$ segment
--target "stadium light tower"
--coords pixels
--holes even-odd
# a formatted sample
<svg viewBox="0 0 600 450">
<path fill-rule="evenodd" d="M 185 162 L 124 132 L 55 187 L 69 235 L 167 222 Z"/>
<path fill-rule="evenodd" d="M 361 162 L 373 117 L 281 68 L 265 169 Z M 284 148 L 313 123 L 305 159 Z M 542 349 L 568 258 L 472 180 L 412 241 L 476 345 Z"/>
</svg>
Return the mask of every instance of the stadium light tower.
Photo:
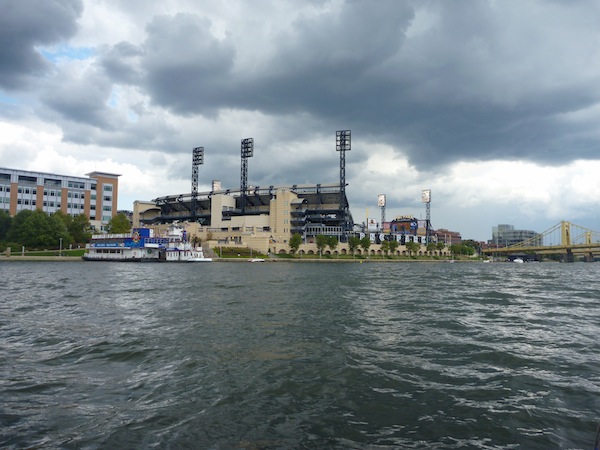
<svg viewBox="0 0 600 450">
<path fill-rule="evenodd" d="M 424 189 L 426 190 L 422 190 L 422 194 L 421 201 L 426 204 L 426 236 L 425 243 L 427 244 L 429 243 L 430 225 L 430 212 L 431 194 L 431 190 L 429 189 Z"/>
<path fill-rule="evenodd" d="M 344 216 L 343 237 L 345 242 L 347 233 L 349 227 L 348 220 L 349 211 L 345 190 L 346 183 L 345 178 L 345 152 L 351 150 L 351 130 L 341 130 L 336 132 L 336 151 L 340 152 L 340 204 L 339 206 Z"/>
<path fill-rule="evenodd" d="M 254 143 L 253 138 L 246 138 L 241 140 L 241 183 L 240 187 L 241 195 L 241 212 L 245 213 L 246 204 L 247 198 L 248 176 L 248 158 L 253 156 Z"/>
<path fill-rule="evenodd" d="M 194 148 L 193 147 L 192 164 L 192 220 L 195 220 L 197 212 L 198 186 L 198 166 L 204 164 L 204 147 L 198 147 Z"/>
<path fill-rule="evenodd" d="M 379 194 L 378 197 L 378 205 L 381 209 L 381 217 L 380 230 L 383 231 L 383 230 L 385 219 L 386 195 L 385 194 Z"/>
</svg>

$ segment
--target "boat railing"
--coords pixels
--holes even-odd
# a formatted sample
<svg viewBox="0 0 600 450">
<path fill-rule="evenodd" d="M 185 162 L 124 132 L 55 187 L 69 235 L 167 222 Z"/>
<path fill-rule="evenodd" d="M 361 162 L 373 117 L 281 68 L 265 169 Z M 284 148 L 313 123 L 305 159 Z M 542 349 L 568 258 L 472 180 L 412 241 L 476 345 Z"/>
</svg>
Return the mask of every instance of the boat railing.
<svg viewBox="0 0 600 450">
<path fill-rule="evenodd" d="M 107 239 L 120 239 L 131 238 L 133 234 L 129 233 L 115 234 L 108 233 L 104 233 L 106 234 L 96 234 L 92 235 L 92 239 L 106 240 Z"/>
</svg>

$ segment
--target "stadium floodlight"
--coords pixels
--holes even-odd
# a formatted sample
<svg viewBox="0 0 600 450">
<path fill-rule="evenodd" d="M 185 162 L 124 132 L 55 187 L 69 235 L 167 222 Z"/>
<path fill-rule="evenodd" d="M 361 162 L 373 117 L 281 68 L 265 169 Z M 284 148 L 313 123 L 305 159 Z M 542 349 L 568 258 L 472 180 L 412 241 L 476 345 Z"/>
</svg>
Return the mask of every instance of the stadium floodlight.
<svg viewBox="0 0 600 450">
<path fill-rule="evenodd" d="M 246 138 L 241 140 L 241 178 L 240 182 L 241 204 L 241 209 L 242 213 L 245 213 L 246 206 L 247 200 L 248 176 L 248 158 L 253 157 L 254 142 L 253 138 Z"/>
<path fill-rule="evenodd" d="M 193 165 L 197 166 L 198 165 L 202 165 L 204 162 L 204 147 L 195 147 L 197 148 L 193 148 Z"/>
<path fill-rule="evenodd" d="M 339 203 L 340 213 L 343 217 L 344 222 L 342 239 L 345 243 L 347 236 L 347 232 L 349 228 L 349 221 L 347 220 L 349 215 L 349 209 L 345 191 L 346 182 L 345 179 L 345 153 L 351 149 L 351 130 L 340 130 L 336 132 L 336 151 L 340 152 L 340 186 Z"/>
<path fill-rule="evenodd" d="M 192 164 L 192 190 L 191 195 L 192 199 L 191 206 L 191 214 L 192 220 L 195 220 L 197 211 L 198 185 L 198 166 L 204 164 L 204 147 L 197 147 L 193 149 Z"/>
<path fill-rule="evenodd" d="M 246 138 L 241 141 L 241 156 L 244 158 L 253 157 L 254 142 L 253 138 Z"/>
<path fill-rule="evenodd" d="M 351 151 L 351 130 L 341 130 L 336 132 L 336 151 Z"/>
<path fill-rule="evenodd" d="M 430 203 L 431 201 L 431 190 L 429 189 L 424 189 L 426 190 L 422 190 L 421 199 L 422 203 Z"/>
</svg>

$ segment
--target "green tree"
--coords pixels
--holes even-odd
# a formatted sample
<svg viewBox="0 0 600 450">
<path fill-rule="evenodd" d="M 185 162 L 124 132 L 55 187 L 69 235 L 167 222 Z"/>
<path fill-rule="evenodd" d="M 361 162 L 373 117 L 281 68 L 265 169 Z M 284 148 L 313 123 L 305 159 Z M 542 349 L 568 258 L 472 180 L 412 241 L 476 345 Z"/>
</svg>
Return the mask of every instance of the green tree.
<svg viewBox="0 0 600 450">
<path fill-rule="evenodd" d="M 65 224 L 61 217 L 54 215 L 49 216 L 39 209 L 25 216 L 25 219 L 20 223 L 18 232 L 19 236 L 19 243 L 27 247 L 38 248 L 60 248 L 62 238 L 62 244 L 66 246 L 70 243 L 70 238 Z"/>
<path fill-rule="evenodd" d="M 368 236 L 366 236 L 361 239 L 360 240 L 360 245 L 367 254 L 371 244 L 370 237 Z"/>
<path fill-rule="evenodd" d="M 131 224 L 129 220 L 125 214 L 120 213 L 111 218 L 111 219 L 108 223 L 106 230 L 108 233 L 117 234 L 128 233 L 131 229 Z"/>
<path fill-rule="evenodd" d="M 461 253 L 466 255 L 471 256 L 476 252 L 476 249 L 469 245 L 467 245 L 463 244 L 462 246 L 461 244 Z"/>
<path fill-rule="evenodd" d="M 360 245 L 360 238 L 359 238 L 355 236 L 351 236 L 348 240 L 348 246 L 354 257 L 355 251 Z"/>
<path fill-rule="evenodd" d="M 65 213 L 59 210 L 50 215 L 50 223 L 53 230 L 52 233 L 53 235 L 58 236 L 59 243 L 62 236 L 63 241 L 62 243 L 64 248 L 71 244 L 75 242 L 75 238 L 72 235 L 70 231 L 73 226 L 73 217 Z M 66 235 L 63 235 L 66 228 Z M 58 222 L 60 221 L 64 226 L 64 227 Z"/>
<path fill-rule="evenodd" d="M 332 253 L 333 253 L 339 242 L 337 237 L 335 236 L 328 236 L 327 239 L 327 244 L 329 247 Z"/>
<path fill-rule="evenodd" d="M 446 246 L 446 244 L 445 243 L 440 241 L 441 242 L 437 242 L 436 247 L 438 251 L 442 251 Z"/>
<path fill-rule="evenodd" d="M 289 245 L 292 252 L 294 255 L 298 250 L 299 248 L 302 243 L 302 236 L 298 233 L 294 233 L 290 239 L 289 241 Z"/>
<path fill-rule="evenodd" d="M 53 224 L 51 223 L 47 214 L 40 210 L 36 210 L 24 221 L 23 226 L 22 244 L 28 247 L 39 248 L 52 246 L 54 245 L 59 246 L 59 241 L 53 242 Z M 64 225 L 61 220 L 60 224 Z"/>
<path fill-rule="evenodd" d="M 427 251 L 431 254 L 431 252 L 435 251 L 437 248 L 437 244 L 433 242 L 429 242 L 426 247 Z"/>
<path fill-rule="evenodd" d="M 17 243 L 15 244 L 25 245 L 27 233 L 24 226 L 29 217 L 35 213 L 30 210 L 23 210 L 18 213 L 12 218 L 11 225 L 7 233 L 6 238 L 8 242 Z"/>
<path fill-rule="evenodd" d="M 47 216 L 50 229 L 50 242 L 48 243 L 48 247 L 55 248 L 62 246 L 63 249 L 67 247 L 74 242 L 63 219 L 52 214 L 53 215 Z M 72 223 L 71 221 L 68 222 Z"/>
<path fill-rule="evenodd" d="M 450 246 L 450 250 L 452 254 L 458 255 L 462 254 L 462 244 L 451 244 Z"/>
<path fill-rule="evenodd" d="M 90 241 L 92 236 L 91 229 L 90 221 L 85 214 L 80 214 L 73 217 L 69 224 L 67 224 L 67 228 L 70 235 L 74 243 L 85 243 Z"/>
<path fill-rule="evenodd" d="M 317 235 L 316 238 L 316 245 L 318 249 L 320 255 L 321 257 L 323 249 L 327 246 L 328 240 L 327 236 L 323 235 Z"/>
<path fill-rule="evenodd" d="M 394 239 L 394 240 L 389 241 L 389 249 L 392 254 L 394 254 L 398 248 L 399 244 L 397 240 Z"/>
<path fill-rule="evenodd" d="M 410 242 L 406 242 L 405 246 L 407 249 L 409 253 L 409 256 L 412 256 L 413 252 L 417 252 L 419 250 L 420 246 L 421 245 L 417 243 L 412 241 L 408 241 Z"/>
<path fill-rule="evenodd" d="M 381 249 L 383 253 L 383 255 L 384 253 L 387 257 L 389 252 L 390 246 L 390 241 L 384 240 L 385 241 L 381 242 Z"/>
<path fill-rule="evenodd" d="M 9 230 L 11 225 L 12 220 L 8 212 L 4 211 L 5 210 L 0 210 L 0 241 L 4 241 Z"/>
</svg>

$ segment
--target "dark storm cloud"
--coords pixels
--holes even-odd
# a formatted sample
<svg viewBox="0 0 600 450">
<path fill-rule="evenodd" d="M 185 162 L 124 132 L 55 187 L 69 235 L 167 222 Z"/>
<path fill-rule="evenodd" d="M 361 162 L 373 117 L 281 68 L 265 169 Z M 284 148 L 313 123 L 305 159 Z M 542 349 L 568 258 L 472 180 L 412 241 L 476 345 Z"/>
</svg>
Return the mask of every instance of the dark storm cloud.
<svg viewBox="0 0 600 450">
<path fill-rule="evenodd" d="M 47 63 L 34 47 L 54 44 L 70 37 L 77 31 L 76 21 L 83 11 L 82 0 L 0 0 L 0 87 L 6 89 L 15 89 L 23 87 L 30 76 L 41 74 L 49 68 Z"/>
<path fill-rule="evenodd" d="M 109 78 L 116 83 L 123 84 L 136 84 L 140 82 L 139 78 L 140 74 L 135 68 L 135 63 L 139 58 L 143 56 L 143 52 L 138 47 L 126 42 L 121 42 L 108 50 L 105 55 L 101 58 L 101 63 Z"/>
<path fill-rule="evenodd" d="M 204 112 L 225 106 L 225 99 L 230 91 L 235 91 L 235 86 L 229 76 L 235 54 L 234 44 L 226 40 L 219 40 L 213 37 L 209 31 L 210 21 L 188 14 L 178 14 L 173 17 L 161 16 L 154 19 L 147 27 L 148 38 L 144 46 L 145 57 L 141 65 L 147 78 L 147 89 L 156 103 L 170 108 L 179 113 Z"/>
<path fill-rule="evenodd" d="M 137 44 L 127 42 L 97 48 L 98 63 L 90 65 L 84 77 L 51 79 L 41 89 L 40 100 L 64 119 L 65 138 L 77 142 L 111 143 L 125 147 L 162 149 L 166 152 L 180 152 L 170 143 L 176 136 L 175 131 L 150 110 L 160 105 L 175 115 L 217 117 L 224 111 L 256 112 L 271 119 L 273 129 L 264 131 L 260 144 L 275 155 L 286 152 L 276 142 L 294 133 L 294 139 L 321 139 L 337 129 L 349 128 L 365 142 L 386 143 L 408 157 L 411 165 L 422 171 L 435 170 L 453 162 L 499 159 L 526 159 L 547 164 L 561 163 L 581 158 L 597 158 L 599 145 L 594 121 L 575 116 L 593 108 L 600 100 L 600 76 L 597 45 L 600 26 L 600 8 L 592 2 L 563 3 L 546 1 L 386 0 L 373 3 L 349 0 L 339 6 L 333 2 L 315 2 L 310 9 L 299 9 L 293 19 L 265 13 L 263 22 L 223 21 L 224 31 L 215 33 L 215 23 L 200 12 L 155 16 L 145 26 L 145 38 Z M 14 35 L 14 51 L 0 46 L 0 86 L 19 86 L 18 76 L 44 69 L 44 63 L 33 47 L 66 38 L 74 32 L 82 3 L 47 2 L 30 16 L 20 5 L 27 2 L 9 2 L 16 25 L 11 22 L 0 31 L 2 43 Z M 129 123 L 109 106 L 112 87 L 124 84 L 148 96 L 149 104 L 136 113 L 138 120 Z M 226 136 L 213 146 L 231 155 L 238 153 L 241 134 L 255 136 L 240 123 L 240 136 Z M 275 171 L 267 161 L 256 174 L 259 180 L 270 178 Z M 368 149 L 351 154 L 354 161 L 362 161 L 368 154 Z M 315 175 L 324 166 L 308 159 L 303 167 L 315 167 Z M 307 152 L 330 151 L 310 148 Z"/>
<path fill-rule="evenodd" d="M 585 129 L 574 134 L 571 123 L 564 123 L 564 116 L 594 106 L 600 99 L 596 66 L 584 75 L 577 72 L 596 55 L 595 44 L 581 41 L 580 29 L 599 21 L 598 8 L 589 8 L 592 19 L 586 16 L 587 3 L 581 1 L 575 14 L 565 4 L 537 2 L 403 2 L 391 1 L 372 3 L 348 1 L 339 10 L 331 9 L 316 15 L 299 15 L 287 29 L 266 35 L 275 48 L 257 67 L 241 67 L 234 34 L 216 39 L 208 19 L 190 13 L 156 17 L 146 28 L 147 40 L 137 49 L 122 43 L 104 57 L 104 68 L 118 79 L 142 84 L 154 102 L 178 114 L 202 114 L 210 116 L 225 108 L 261 111 L 272 116 L 307 113 L 321 124 L 312 129 L 323 134 L 343 126 L 399 148 L 408 155 L 412 164 L 421 169 L 429 169 L 459 160 L 526 159 L 546 163 L 566 162 L 572 159 L 597 157 L 598 144 Z M 430 15 L 432 24 L 415 31 L 423 15 Z"/>
</svg>

